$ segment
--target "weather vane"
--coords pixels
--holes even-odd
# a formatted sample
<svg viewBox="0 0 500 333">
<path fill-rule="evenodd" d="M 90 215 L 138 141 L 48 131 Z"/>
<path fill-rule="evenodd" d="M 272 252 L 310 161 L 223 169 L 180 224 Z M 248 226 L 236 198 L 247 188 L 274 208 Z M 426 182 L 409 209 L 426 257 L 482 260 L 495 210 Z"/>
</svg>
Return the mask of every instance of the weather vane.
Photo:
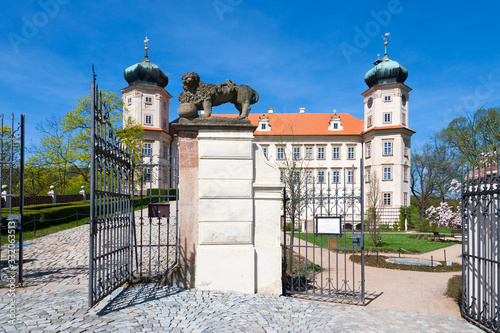
<svg viewBox="0 0 500 333">
<path fill-rule="evenodd" d="M 146 57 L 148 57 L 148 44 L 149 40 L 147 36 L 146 37 L 144 41 L 145 49 L 146 53 Z"/>
<path fill-rule="evenodd" d="M 390 32 L 386 32 L 388 33 L 385 33 L 385 35 L 381 37 L 385 40 L 384 44 L 385 48 L 385 54 L 387 54 L 387 50 L 388 40 L 390 37 Z"/>
</svg>

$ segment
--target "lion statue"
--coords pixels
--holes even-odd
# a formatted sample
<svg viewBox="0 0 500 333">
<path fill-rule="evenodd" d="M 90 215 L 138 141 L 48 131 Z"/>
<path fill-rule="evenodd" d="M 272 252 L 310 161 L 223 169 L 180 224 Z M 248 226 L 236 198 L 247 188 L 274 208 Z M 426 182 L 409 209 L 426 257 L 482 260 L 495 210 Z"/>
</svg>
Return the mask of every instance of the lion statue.
<svg viewBox="0 0 500 333">
<path fill-rule="evenodd" d="M 217 106 L 226 103 L 230 103 L 234 104 L 239 113 L 238 119 L 247 119 L 251 108 L 250 105 L 255 104 L 259 98 L 259 94 L 250 87 L 246 85 L 237 85 L 230 80 L 220 84 L 208 84 L 201 81 L 199 74 L 192 72 L 188 72 L 182 76 L 182 83 L 184 91 L 180 92 L 179 99 L 180 103 L 191 103 L 195 105 L 198 110 L 204 110 L 202 117 L 210 117 L 212 112 L 212 106 Z"/>
</svg>

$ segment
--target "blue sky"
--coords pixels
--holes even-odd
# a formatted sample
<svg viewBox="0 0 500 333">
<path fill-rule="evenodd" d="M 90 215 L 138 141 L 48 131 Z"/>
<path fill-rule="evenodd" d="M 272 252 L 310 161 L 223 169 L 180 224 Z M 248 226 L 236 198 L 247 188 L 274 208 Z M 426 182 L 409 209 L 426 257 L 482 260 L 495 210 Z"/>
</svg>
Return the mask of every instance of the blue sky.
<svg viewBox="0 0 500 333">
<path fill-rule="evenodd" d="M 498 21 L 499 1 L 450 1 L 428 2 L 411 0 L 365 1 L 263 1 L 257 0 L 119 1 L 42 0 L 38 1 L 12 1 L 2 7 L 0 30 L 0 61 L 2 67 L 0 108 L 2 113 L 26 114 L 27 140 L 36 140 L 39 136 L 35 129 L 36 125 L 53 114 L 61 118 L 66 111 L 74 107 L 76 98 L 88 94 L 91 80 L 91 65 L 95 64 L 99 86 L 117 92 L 128 85 L 123 77 L 123 69 L 144 59 L 144 36 L 149 37 L 149 56 L 169 77 L 168 91 L 172 96 L 170 114 L 171 121 L 177 117 L 178 95 L 181 91 L 181 75 L 190 71 L 198 72 L 204 82 L 218 83 L 230 79 L 236 83 L 249 85 L 259 93 L 260 101 L 252 107 L 252 112 L 261 113 L 272 107 L 277 113 L 298 112 L 299 107 L 305 107 L 307 112 L 344 112 L 363 118 L 363 99 L 360 94 L 367 89 L 363 77 L 384 50 L 382 35 L 390 31 L 388 55 L 406 67 L 410 73 L 405 83 L 412 88 L 409 103 L 409 124 L 417 132 L 413 137 L 413 146 L 418 147 L 434 132 L 444 128 L 453 117 L 472 112 L 480 106 L 492 107 L 500 106 L 500 28 Z M 213 111 L 217 113 L 233 112 L 231 107 L 219 107 Z"/>
</svg>

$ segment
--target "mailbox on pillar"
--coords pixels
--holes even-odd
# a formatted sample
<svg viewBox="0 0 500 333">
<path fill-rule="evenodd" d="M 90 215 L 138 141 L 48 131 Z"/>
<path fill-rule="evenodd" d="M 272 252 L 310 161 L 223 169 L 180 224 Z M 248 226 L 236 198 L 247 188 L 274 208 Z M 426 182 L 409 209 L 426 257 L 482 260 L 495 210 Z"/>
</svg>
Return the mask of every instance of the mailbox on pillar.
<svg viewBox="0 0 500 333">
<path fill-rule="evenodd" d="M 148 206 L 148 217 L 159 217 L 157 218 L 165 217 L 169 217 L 170 215 L 170 203 L 149 203 Z"/>
</svg>

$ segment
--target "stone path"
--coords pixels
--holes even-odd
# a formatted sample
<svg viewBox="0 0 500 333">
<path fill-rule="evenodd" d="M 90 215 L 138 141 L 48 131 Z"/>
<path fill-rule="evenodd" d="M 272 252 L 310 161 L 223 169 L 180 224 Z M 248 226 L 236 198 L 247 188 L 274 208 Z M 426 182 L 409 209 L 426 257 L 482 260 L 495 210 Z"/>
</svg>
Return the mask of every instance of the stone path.
<svg viewBox="0 0 500 333">
<path fill-rule="evenodd" d="M 9 303 L 11 299 L 8 288 L 0 288 L 0 332 L 119 332 L 154 331 L 183 332 L 482 332 L 461 318 L 374 308 L 282 297 L 187 290 L 147 285 L 117 290 L 89 311 L 87 290 L 88 226 L 82 226 L 33 240 L 35 244 L 25 247 L 26 257 L 30 260 L 25 264 L 26 276 L 26 287 L 15 291 L 15 312 L 17 316 L 15 326 L 9 323 Z M 391 290 L 378 290 L 390 294 Z"/>
<path fill-rule="evenodd" d="M 350 305 L 300 300 L 292 298 L 176 289 L 165 287 L 140 286 L 127 289 L 118 290 L 95 309 L 87 311 L 87 296 L 85 290 L 35 290 L 17 291 L 16 298 L 18 302 L 18 323 L 17 327 L 8 324 L 4 315 L 0 320 L 0 330 L 7 332 L 142 332 L 150 331 L 181 332 L 482 332 L 462 319 L 454 317 L 427 315 L 416 313 L 376 309 Z M 5 299 L 2 299 L 0 313 L 5 313 Z"/>
</svg>

